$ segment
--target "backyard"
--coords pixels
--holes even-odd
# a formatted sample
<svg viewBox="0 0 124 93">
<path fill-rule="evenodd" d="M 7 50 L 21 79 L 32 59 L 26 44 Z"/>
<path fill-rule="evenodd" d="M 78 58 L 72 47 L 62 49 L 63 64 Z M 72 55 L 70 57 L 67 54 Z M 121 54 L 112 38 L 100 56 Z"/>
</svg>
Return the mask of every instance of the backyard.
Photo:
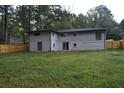
<svg viewBox="0 0 124 93">
<path fill-rule="evenodd" d="M 124 87 L 124 50 L 107 50 L 105 51 L 91 51 L 71 52 L 60 52 L 36 53 L 28 52 L 16 53 L 0 55 L 0 87 Z"/>
</svg>

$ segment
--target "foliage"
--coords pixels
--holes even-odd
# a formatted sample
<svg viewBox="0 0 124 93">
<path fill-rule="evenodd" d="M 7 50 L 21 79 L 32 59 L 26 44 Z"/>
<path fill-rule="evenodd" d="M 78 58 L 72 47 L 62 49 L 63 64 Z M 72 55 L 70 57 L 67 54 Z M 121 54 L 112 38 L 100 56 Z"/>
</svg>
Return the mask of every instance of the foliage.
<svg viewBox="0 0 124 93">
<path fill-rule="evenodd" d="M 59 7 L 53 9 L 54 13 L 54 19 L 52 25 L 51 23 L 52 28 L 57 29 L 68 29 L 73 28 L 73 25 L 72 24 L 74 20 L 74 18 L 76 15 L 72 13 L 71 13 L 68 11 L 64 9 L 61 9 L 63 8 L 59 6 Z"/>
<path fill-rule="evenodd" d="M 73 23 L 74 28 L 87 28 L 88 26 L 88 19 L 87 21 L 88 17 L 84 16 L 86 15 L 80 14 L 75 18 L 75 21 Z"/>
<path fill-rule="evenodd" d="M 20 5 L 16 7 L 15 16 L 14 15 L 15 21 L 14 19 L 16 27 L 18 27 L 18 32 L 19 30 L 20 34 L 23 38 L 23 42 L 25 43 L 26 42 L 25 33 L 26 31 L 30 31 L 32 27 L 31 21 L 33 20 L 33 16 L 32 16 L 34 12 L 33 13 L 33 8 L 34 6 L 27 5 L 27 6 L 22 5 L 21 7 Z"/>
<path fill-rule="evenodd" d="M 111 23 L 112 25 L 114 21 L 113 16 L 111 13 L 111 12 L 107 7 L 103 5 L 100 5 L 96 7 L 90 10 L 89 10 L 88 14 L 88 18 L 89 18 L 91 24 L 93 22 L 94 23 L 94 27 L 107 27 L 111 25 Z"/>
<path fill-rule="evenodd" d="M 71 23 L 69 22 L 61 22 L 63 23 L 59 22 L 53 22 L 52 25 L 52 27 L 50 28 L 58 30 L 65 29 L 69 29 L 73 28 Z"/>
<path fill-rule="evenodd" d="M 112 27 L 114 28 L 111 28 L 107 33 L 106 39 L 107 37 L 107 39 L 120 40 L 121 38 L 120 34 L 121 32 L 120 28 L 118 24 L 116 24 Z"/>
<path fill-rule="evenodd" d="M 52 18 L 52 13 L 50 8 L 51 7 L 47 5 L 43 5 L 41 6 L 39 5 L 34 7 L 36 8 L 33 10 L 35 10 L 34 13 L 34 24 L 36 29 L 42 29 L 49 28 L 50 25 L 52 21 L 51 16 Z"/>
</svg>

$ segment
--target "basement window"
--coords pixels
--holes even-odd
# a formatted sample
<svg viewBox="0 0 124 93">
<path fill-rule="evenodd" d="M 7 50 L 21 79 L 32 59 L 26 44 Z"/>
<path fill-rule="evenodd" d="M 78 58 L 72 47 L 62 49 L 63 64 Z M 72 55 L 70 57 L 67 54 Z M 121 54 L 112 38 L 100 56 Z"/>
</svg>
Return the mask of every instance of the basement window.
<svg viewBox="0 0 124 93">
<path fill-rule="evenodd" d="M 78 45 L 75 43 L 72 45 L 75 47 Z"/>
<path fill-rule="evenodd" d="M 34 36 L 40 36 L 40 33 L 34 33 Z"/>
</svg>

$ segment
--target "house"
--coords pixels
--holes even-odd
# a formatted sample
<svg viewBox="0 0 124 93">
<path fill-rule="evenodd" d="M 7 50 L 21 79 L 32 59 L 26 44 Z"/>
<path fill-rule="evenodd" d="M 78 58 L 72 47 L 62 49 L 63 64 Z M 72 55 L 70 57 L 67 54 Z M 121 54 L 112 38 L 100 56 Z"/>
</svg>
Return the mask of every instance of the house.
<svg viewBox="0 0 124 93">
<path fill-rule="evenodd" d="M 9 44 L 23 44 L 23 39 L 22 38 L 18 38 L 13 36 L 9 36 L 8 41 Z M 1 37 L 0 42 L 1 44 L 5 43 L 5 39 L 4 41 Z"/>
<path fill-rule="evenodd" d="M 16 37 L 10 36 L 10 42 L 9 40 L 10 44 L 23 44 L 23 42 L 22 38 L 18 38 Z"/>
<path fill-rule="evenodd" d="M 102 28 L 86 28 L 84 29 L 75 29 L 59 30 L 52 30 L 48 29 L 42 30 L 29 31 L 28 33 L 30 38 L 29 43 L 30 47 L 30 51 L 72 51 L 77 50 L 75 51 L 82 50 L 98 50 L 105 49 L 106 47 L 106 29 Z"/>
</svg>

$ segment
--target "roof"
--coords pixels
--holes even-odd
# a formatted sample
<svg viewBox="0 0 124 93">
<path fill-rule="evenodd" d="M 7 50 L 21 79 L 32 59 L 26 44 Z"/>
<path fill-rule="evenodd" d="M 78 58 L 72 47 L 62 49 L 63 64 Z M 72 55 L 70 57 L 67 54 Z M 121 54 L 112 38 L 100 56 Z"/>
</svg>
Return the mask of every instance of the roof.
<svg viewBox="0 0 124 93">
<path fill-rule="evenodd" d="M 89 31 L 87 32 L 96 31 L 106 31 L 106 29 L 104 28 L 85 28 L 81 29 L 72 29 L 58 30 L 54 30 L 50 29 L 36 30 L 26 32 L 29 33 L 42 32 L 47 32 L 45 31 L 50 32 L 60 33 L 69 32 L 85 32 Z"/>
<path fill-rule="evenodd" d="M 106 31 L 106 29 L 104 28 L 86 28 L 82 29 L 69 29 L 63 30 L 59 30 L 57 31 L 61 33 L 64 32 L 81 32 L 94 31 Z"/>
<path fill-rule="evenodd" d="M 41 29 L 43 30 L 38 30 L 28 31 L 25 33 L 29 33 L 42 32 L 52 32 L 59 33 L 57 31 L 50 29 Z"/>
</svg>

